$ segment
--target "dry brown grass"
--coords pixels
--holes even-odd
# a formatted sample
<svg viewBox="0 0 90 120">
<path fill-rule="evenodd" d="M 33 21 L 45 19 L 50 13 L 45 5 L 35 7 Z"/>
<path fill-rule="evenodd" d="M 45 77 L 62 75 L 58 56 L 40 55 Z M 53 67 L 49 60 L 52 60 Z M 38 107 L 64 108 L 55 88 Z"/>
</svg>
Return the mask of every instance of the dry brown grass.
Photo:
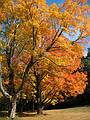
<svg viewBox="0 0 90 120">
<path fill-rule="evenodd" d="M 25 116 L 23 117 L 18 118 L 21 120 L 90 120 L 90 107 L 78 107 L 76 108 L 70 108 L 66 109 L 54 110 L 50 110 L 44 111 L 44 115 L 38 116 L 34 113 L 33 114 L 31 113 L 24 113 L 24 115 L 27 114 L 25 118 Z"/>
<path fill-rule="evenodd" d="M 18 120 L 90 120 L 90 107 L 77 107 L 75 108 L 62 109 L 56 110 L 48 110 L 44 111 L 44 115 L 37 116 L 36 113 L 29 113 L 25 112 L 20 116 L 15 119 Z M 7 119 L 6 119 L 2 117 L 1 119 L 0 117 L 0 120 L 9 120 Z"/>
</svg>

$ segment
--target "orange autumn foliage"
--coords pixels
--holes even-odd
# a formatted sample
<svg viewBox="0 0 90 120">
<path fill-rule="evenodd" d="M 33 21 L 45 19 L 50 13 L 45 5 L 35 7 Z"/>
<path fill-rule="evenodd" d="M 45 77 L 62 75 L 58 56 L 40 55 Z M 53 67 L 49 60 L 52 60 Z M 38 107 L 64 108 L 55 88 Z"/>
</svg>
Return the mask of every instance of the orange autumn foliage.
<svg viewBox="0 0 90 120">
<path fill-rule="evenodd" d="M 2 48 L 4 52 L 1 52 L 1 55 L 4 55 L 5 59 L 2 60 L 2 73 L 8 81 L 15 86 L 15 91 L 17 94 L 18 88 L 26 90 L 27 92 L 32 91 L 31 82 L 36 87 L 36 80 L 34 72 L 38 73 L 43 78 L 40 82 L 42 85 L 42 94 L 44 98 L 47 97 L 47 99 L 63 99 L 70 96 L 75 96 L 79 94 L 83 93 L 86 86 L 86 80 L 87 82 L 86 74 L 77 70 L 81 68 L 81 59 L 83 56 L 83 52 L 84 48 L 82 47 L 81 43 L 83 43 L 83 39 L 90 35 L 90 29 L 89 31 L 90 25 L 89 26 L 90 19 L 86 15 L 90 9 L 88 5 L 86 0 L 67 0 L 61 5 L 53 4 L 49 6 L 45 0 L 18 0 L 14 1 L 10 0 L 6 0 L 0 1 L 0 23 L 3 27 L 2 23 L 4 20 L 6 27 L 4 33 L 1 26 L 2 32 L 2 37 L 0 41 L 0 44 L 2 44 Z M 73 38 L 75 34 L 77 36 L 76 41 L 71 40 L 66 36 L 71 34 Z M 10 72 L 13 73 L 13 77 L 12 82 L 10 77 Z M 78 30 L 81 32 L 78 36 L 77 33 Z M 46 74 L 44 79 L 42 72 Z"/>
</svg>

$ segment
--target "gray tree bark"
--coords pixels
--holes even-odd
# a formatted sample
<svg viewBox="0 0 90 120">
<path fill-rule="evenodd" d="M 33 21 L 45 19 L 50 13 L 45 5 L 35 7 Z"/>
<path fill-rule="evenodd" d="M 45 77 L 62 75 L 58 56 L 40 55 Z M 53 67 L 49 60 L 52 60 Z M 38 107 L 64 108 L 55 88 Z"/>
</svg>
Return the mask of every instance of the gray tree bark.
<svg viewBox="0 0 90 120">
<path fill-rule="evenodd" d="M 16 106 L 17 98 L 15 97 L 13 97 L 11 101 L 11 106 L 10 110 L 11 108 L 10 113 L 10 117 L 9 115 L 10 120 L 14 120 L 14 119 L 16 115 Z"/>
</svg>

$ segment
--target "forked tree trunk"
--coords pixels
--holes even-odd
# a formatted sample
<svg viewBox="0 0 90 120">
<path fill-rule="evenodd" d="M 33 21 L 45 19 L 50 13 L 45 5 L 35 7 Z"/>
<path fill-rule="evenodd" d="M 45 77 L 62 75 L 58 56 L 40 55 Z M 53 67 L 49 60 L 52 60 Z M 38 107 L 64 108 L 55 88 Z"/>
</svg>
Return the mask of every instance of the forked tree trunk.
<svg viewBox="0 0 90 120">
<path fill-rule="evenodd" d="M 13 97 L 12 100 L 10 100 L 9 108 L 8 113 L 8 117 L 11 119 L 9 120 L 14 120 L 14 119 L 16 115 L 16 106 L 17 98 L 15 97 Z"/>
</svg>

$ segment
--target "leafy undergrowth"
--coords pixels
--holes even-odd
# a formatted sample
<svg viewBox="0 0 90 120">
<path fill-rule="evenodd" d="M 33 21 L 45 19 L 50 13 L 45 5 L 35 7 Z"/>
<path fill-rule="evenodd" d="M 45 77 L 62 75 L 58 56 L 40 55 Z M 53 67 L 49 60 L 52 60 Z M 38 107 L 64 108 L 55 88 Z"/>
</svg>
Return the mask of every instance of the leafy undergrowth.
<svg viewBox="0 0 90 120">
<path fill-rule="evenodd" d="M 90 120 L 90 107 L 77 107 L 75 108 L 62 109 L 58 110 L 48 110 L 44 111 L 44 115 L 37 116 L 36 113 L 29 113 L 25 112 L 20 116 L 15 119 L 18 120 Z M 8 118 L 2 118 L 4 117 L 0 118 L 0 120 L 8 120 Z"/>
</svg>

